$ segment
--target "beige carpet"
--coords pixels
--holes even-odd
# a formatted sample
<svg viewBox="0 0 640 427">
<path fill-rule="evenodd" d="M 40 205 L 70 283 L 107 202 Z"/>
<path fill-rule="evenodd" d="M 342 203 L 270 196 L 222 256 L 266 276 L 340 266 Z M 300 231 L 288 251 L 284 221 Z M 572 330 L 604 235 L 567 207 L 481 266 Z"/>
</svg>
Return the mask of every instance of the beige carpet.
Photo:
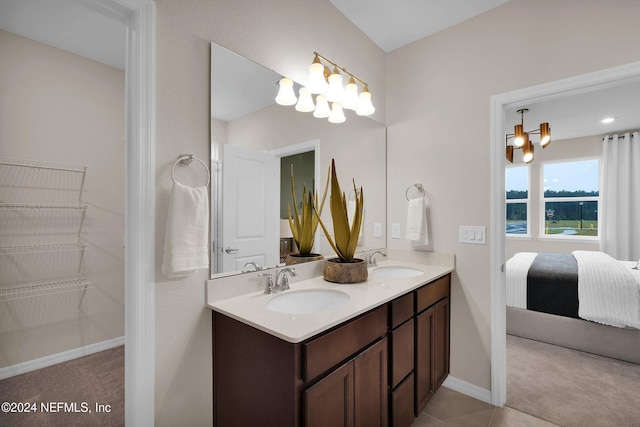
<svg viewBox="0 0 640 427">
<path fill-rule="evenodd" d="M 124 346 L 118 347 L 0 381 L 0 401 L 35 404 L 36 412 L 26 413 L 10 413 L 0 412 L 0 426 L 24 427 L 59 426 L 124 426 Z M 42 408 L 50 408 L 50 413 L 44 412 Z M 97 409 L 96 404 L 105 405 Z"/>
<path fill-rule="evenodd" d="M 535 416 L 564 427 L 640 427 L 640 365 L 607 358 L 509 335 L 507 335 L 507 406 Z"/>
</svg>

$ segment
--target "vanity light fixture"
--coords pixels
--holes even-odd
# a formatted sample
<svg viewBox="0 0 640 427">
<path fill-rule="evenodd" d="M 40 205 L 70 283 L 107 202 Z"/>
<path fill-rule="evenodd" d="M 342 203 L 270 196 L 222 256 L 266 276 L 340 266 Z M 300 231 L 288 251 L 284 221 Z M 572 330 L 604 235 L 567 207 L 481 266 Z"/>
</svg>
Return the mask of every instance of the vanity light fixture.
<svg viewBox="0 0 640 427">
<path fill-rule="evenodd" d="M 314 51 L 314 59 L 309 68 L 309 79 L 306 87 L 301 87 L 297 98 L 293 89 L 293 81 L 285 77 L 279 81 L 279 90 L 275 100 L 278 104 L 288 106 L 295 105 L 296 111 L 307 112 L 312 112 L 315 118 L 327 118 L 332 123 L 341 123 L 345 121 L 344 109 L 354 110 L 358 116 L 368 116 L 376 112 L 371 99 L 371 95 L 367 83 L 352 74 L 342 67 Z M 343 73 L 348 79 L 347 84 L 343 86 Z M 322 61 L 333 67 L 332 72 Z M 363 87 L 358 94 L 358 82 Z"/>
<path fill-rule="evenodd" d="M 521 123 L 514 126 L 514 134 L 506 134 L 505 140 L 506 152 L 506 159 L 513 164 L 513 155 L 515 149 L 521 149 L 523 152 L 523 160 L 526 164 L 532 162 L 534 158 L 534 149 L 532 141 L 529 139 L 529 135 L 539 134 L 540 137 L 539 143 L 543 149 L 550 144 L 551 140 L 549 123 L 545 122 L 540 124 L 539 128 L 529 131 L 524 131 L 524 125 L 523 121 L 524 113 L 530 111 L 526 108 L 516 110 L 521 116 Z M 513 145 L 509 145 L 509 140 L 513 138 Z"/>
</svg>

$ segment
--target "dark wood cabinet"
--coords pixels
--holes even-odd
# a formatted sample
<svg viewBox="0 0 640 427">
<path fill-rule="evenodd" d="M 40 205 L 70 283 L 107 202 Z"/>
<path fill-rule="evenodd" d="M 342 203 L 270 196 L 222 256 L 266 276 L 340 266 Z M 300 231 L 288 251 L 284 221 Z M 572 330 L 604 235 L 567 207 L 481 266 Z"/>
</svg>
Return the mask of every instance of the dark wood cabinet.
<svg viewBox="0 0 640 427">
<path fill-rule="evenodd" d="M 287 427 L 343 426 L 358 427 L 409 427 L 449 373 L 449 311 L 450 279 L 447 275 L 331 329 L 300 343 L 291 343 L 217 312 L 213 312 L 214 427 L 228 427 L 253 425 Z"/>
<path fill-rule="evenodd" d="M 417 298 L 416 317 L 415 323 L 416 327 L 415 377 L 415 415 L 418 416 L 424 409 L 428 402 L 446 378 L 449 372 L 449 347 L 450 325 L 450 311 L 449 307 L 450 289 L 449 276 L 446 276 L 418 290 L 416 294 Z"/>
</svg>

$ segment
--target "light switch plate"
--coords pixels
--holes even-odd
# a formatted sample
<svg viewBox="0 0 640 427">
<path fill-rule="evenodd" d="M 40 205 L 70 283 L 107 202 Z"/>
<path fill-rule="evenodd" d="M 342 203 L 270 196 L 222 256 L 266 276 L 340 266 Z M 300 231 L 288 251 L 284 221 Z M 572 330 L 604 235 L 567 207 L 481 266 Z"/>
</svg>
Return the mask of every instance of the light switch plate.
<svg viewBox="0 0 640 427">
<path fill-rule="evenodd" d="M 486 226 L 459 226 L 459 242 L 467 244 L 479 244 L 486 245 Z"/>
</svg>

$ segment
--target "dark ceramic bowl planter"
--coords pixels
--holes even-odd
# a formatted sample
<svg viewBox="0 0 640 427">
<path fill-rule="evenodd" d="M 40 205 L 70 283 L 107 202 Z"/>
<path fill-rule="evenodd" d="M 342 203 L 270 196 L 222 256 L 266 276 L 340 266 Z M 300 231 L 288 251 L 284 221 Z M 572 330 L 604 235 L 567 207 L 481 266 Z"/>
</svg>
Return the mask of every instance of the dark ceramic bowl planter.
<svg viewBox="0 0 640 427">
<path fill-rule="evenodd" d="M 335 283 L 345 284 L 358 283 L 366 281 L 368 276 L 368 271 L 366 263 L 363 259 L 355 258 L 349 261 L 343 261 L 338 258 L 331 258 L 324 261 L 323 274 L 324 280 Z"/>
<path fill-rule="evenodd" d="M 324 258 L 324 255 L 311 253 L 307 255 L 293 254 L 288 255 L 285 261 L 285 265 L 292 265 L 309 262 L 320 260 Z"/>
</svg>

